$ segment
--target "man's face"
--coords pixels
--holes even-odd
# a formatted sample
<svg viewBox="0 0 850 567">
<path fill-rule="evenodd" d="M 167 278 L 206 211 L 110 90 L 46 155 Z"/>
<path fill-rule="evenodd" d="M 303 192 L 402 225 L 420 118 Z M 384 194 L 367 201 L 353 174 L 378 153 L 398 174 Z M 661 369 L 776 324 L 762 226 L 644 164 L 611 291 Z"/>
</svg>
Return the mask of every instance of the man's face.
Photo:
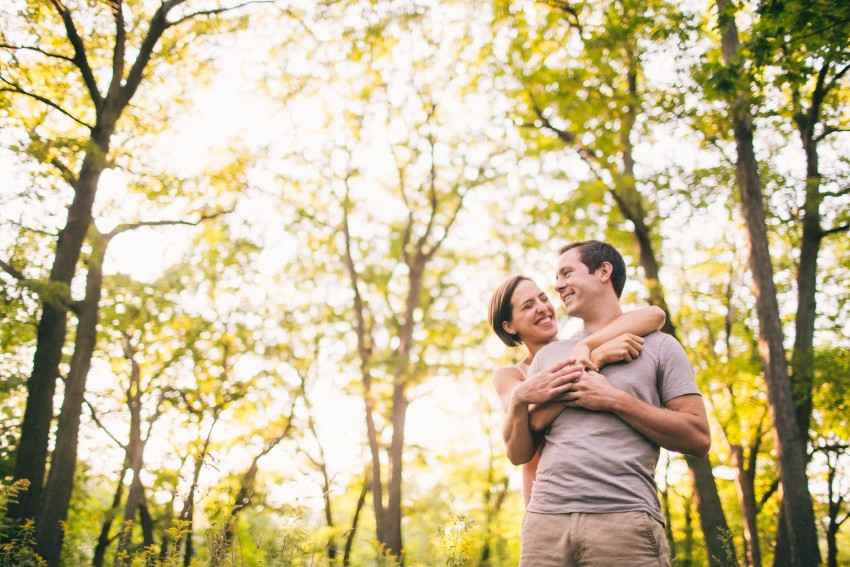
<svg viewBox="0 0 850 567">
<path fill-rule="evenodd" d="M 587 266 L 581 261 L 579 248 L 572 248 L 561 255 L 558 261 L 555 288 L 565 305 L 567 312 L 570 316 L 581 317 L 582 311 L 591 307 L 592 299 L 598 291 L 600 284 L 599 279 L 589 272 Z"/>
</svg>

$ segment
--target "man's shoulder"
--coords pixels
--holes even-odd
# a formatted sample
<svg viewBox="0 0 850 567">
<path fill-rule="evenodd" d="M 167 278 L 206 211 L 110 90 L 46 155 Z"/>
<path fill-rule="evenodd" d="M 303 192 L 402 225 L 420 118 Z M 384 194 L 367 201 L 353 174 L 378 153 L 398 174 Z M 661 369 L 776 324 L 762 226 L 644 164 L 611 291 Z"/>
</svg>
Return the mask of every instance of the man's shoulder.
<svg viewBox="0 0 850 567">
<path fill-rule="evenodd" d="M 674 335 L 661 331 L 653 331 L 644 337 L 646 347 L 651 344 L 660 346 L 676 345 L 681 346 L 681 344 Z"/>
<path fill-rule="evenodd" d="M 655 353 L 655 357 L 660 361 L 666 361 L 687 360 L 688 356 L 684 347 L 675 336 L 661 331 L 655 331 L 644 337 L 644 351 Z"/>
</svg>

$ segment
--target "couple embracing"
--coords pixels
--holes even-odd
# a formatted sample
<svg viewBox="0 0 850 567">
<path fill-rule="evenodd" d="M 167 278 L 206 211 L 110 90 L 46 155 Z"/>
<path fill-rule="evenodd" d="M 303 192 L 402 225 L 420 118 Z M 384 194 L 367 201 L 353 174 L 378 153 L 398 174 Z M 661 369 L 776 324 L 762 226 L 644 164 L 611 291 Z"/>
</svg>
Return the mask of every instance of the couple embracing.
<svg viewBox="0 0 850 567">
<path fill-rule="evenodd" d="M 654 477 L 661 448 L 697 456 L 707 455 L 711 443 L 704 403 L 695 382 L 693 370 L 683 348 L 673 336 L 659 332 L 666 315 L 656 306 L 623 313 L 619 301 L 626 279 L 625 263 L 619 252 L 607 242 L 587 241 L 565 245 L 559 252 L 555 287 L 570 316 L 582 319 L 585 328 L 571 339 L 558 340 L 555 310 L 547 296 L 531 279 L 521 276 L 510 277 L 496 290 L 490 302 L 489 321 L 498 337 L 509 346 L 524 345 L 529 351 L 523 362 L 497 370 L 493 381 L 507 415 L 503 430 L 507 455 L 513 464 L 522 464 L 526 510 L 521 535 L 520 567 L 613 566 L 670 566 L 669 551 Z"/>
</svg>

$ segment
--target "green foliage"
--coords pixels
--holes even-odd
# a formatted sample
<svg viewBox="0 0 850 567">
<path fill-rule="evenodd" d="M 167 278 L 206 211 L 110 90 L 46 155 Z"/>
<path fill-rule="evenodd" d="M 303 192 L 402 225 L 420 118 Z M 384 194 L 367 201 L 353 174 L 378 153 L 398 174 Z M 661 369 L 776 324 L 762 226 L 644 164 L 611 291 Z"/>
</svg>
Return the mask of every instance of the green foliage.
<svg viewBox="0 0 850 567">
<path fill-rule="evenodd" d="M 491 369 L 515 355 L 490 346 L 491 333 L 483 321 L 488 293 L 507 272 L 536 270 L 550 277 L 552 253 L 561 239 L 606 238 L 633 257 L 633 218 L 643 221 L 661 261 L 667 297 L 713 415 L 715 479 L 733 532 L 729 548 L 744 541 L 730 458 L 732 444 L 753 452 L 759 535 L 767 557 L 775 539 L 777 465 L 765 399 L 745 241 L 741 235 L 728 119 L 720 103 L 744 91 L 754 102 L 768 217 L 786 326 L 791 331 L 804 189 L 792 117 L 803 110 L 821 68 L 835 74 L 847 62 L 847 13 L 842 2 L 760 1 L 743 33 L 742 57 L 723 66 L 714 29 L 673 1 L 641 0 L 518 3 L 498 1 L 491 6 L 445 3 L 432 7 L 401 2 L 332 2 L 280 11 L 304 20 L 290 26 L 257 5 L 238 15 L 186 20 L 163 37 L 142 88 L 122 117 L 108 156 L 98 155 L 98 165 L 110 167 L 98 199 L 98 227 L 220 210 L 236 210 L 199 228 L 147 229 L 141 246 L 167 239 L 187 252 L 149 278 L 107 272 L 95 358 L 83 418 L 79 469 L 66 534 L 65 562 L 84 564 L 105 518 L 123 514 L 112 503 L 128 428 L 129 359 L 121 348 L 128 340 L 140 369 L 142 432 L 149 440 L 142 473 L 157 546 L 142 550 L 136 521 L 126 563 L 167 567 L 183 564 L 178 543 L 193 535 L 198 565 L 300 565 L 328 562 L 327 541 L 342 547 L 362 485 L 361 463 L 334 471 L 339 436 L 361 434 L 361 413 L 348 422 L 320 402 L 340 398 L 362 412 L 363 370 L 372 378 L 381 458 L 390 441 L 394 384 L 404 383 L 411 406 L 455 388 L 465 417 L 482 416 L 458 429 L 458 447 L 405 446 L 404 525 L 407 564 L 477 565 L 516 564 L 522 504 L 498 436 L 502 410 L 487 401 Z M 44 47 L 0 59 L 0 75 L 23 88 L 45 93 L 66 113 L 0 91 L 3 133 L 17 132 L 6 148 L 28 164 L 18 192 L 23 221 L 3 210 L 4 258 L 29 279 L 5 278 L 0 286 L 0 473 L 11 469 L 40 300 L 70 305 L 82 278 L 69 288 L 45 284 L 52 243 L 71 192 L 55 163 L 76 172 L 86 152 L 94 111 L 51 3 L 28 1 L 3 42 Z M 847 241 L 839 231 L 824 238 L 817 325 L 816 377 L 813 447 L 847 440 Z M 273 142 L 257 150 L 263 131 L 242 142 L 225 138 L 226 116 L 217 116 L 202 139 L 221 148 L 188 165 L 176 151 L 175 132 L 184 129 L 224 52 L 241 53 L 239 88 L 269 93 L 276 106 L 268 116 Z M 846 128 L 847 74 L 823 100 L 824 186 L 824 227 L 846 226 L 846 158 L 826 130 Z M 706 558 L 692 491 L 680 458 L 665 477 L 679 562 L 702 565 Z M 112 76 L 114 21 L 106 3 L 71 3 L 101 91 Z M 330 464 L 334 526 L 278 501 L 292 482 L 317 482 L 319 463 Z M 395 565 L 379 546 L 368 502 L 358 525 L 352 565 Z M 234 515 L 234 501 L 252 458 L 288 429 L 289 437 L 261 461 L 248 509 Z M 203 458 L 194 534 L 183 520 L 164 526 L 182 508 L 195 457 Z M 125 5 L 128 55 L 136 53 L 153 4 Z M 31 525 L 3 555 L 3 562 L 34 561 Z M 355 293 L 364 303 L 365 365 L 358 350 Z M 358 285 L 355 291 L 346 264 L 345 213 Z M 441 246 L 419 274 L 414 260 L 438 241 Z M 812 483 L 828 487 L 828 465 L 811 468 Z M 664 149 L 665 137 L 685 128 L 683 148 Z M 829 516 L 828 494 L 817 493 L 820 518 Z M 410 426 L 436 430 L 441 414 Z M 366 441 L 354 436 L 356 460 L 365 458 Z M 272 57 L 264 51 L 270 38 L 282 40 Z M 401 347 L 407 322 L 413 322 L 412 340 Z M 225 112 L 241 122 L 243 107 L 235 105 Z M 172 543 L 167 558 L 158 558 L 162 541 Z M 614 195 L 638 212 L 631 219 Z M 637 159 L 633 173 L 625 168 L 627 154 Z M 316 403 L 311 409 L 300 396 L 307 391 Z M 309 435 L 308 416 L 320 433 Z"/>
<path fill-rule="evenodd" d="M 34 550 L 35 546 L 35 524 L 32 520 L 28 520 L 19 526 L 11 526 L 6 518 L 6 511 L 10 502 L 16 502 L 20 493 L 28 489 L 29 483 L 25 480 L 14 481 L 9 477 L 4 477 L 0 487 L 0 521 L 2 521 L 2 528 L 6 537 L 0 544 L 0 567 L 41 567 L 47 564 Z"/>
<path fill-rule="evenodd" d="M 451 513 L 449 517 L 449 521 L 448 525 L 438 529 L 438 534 L 442 549 L 446 555 L 446 561 L 445 565 L 448 567 L 463 567 L 470 564 L 470 557 L 471 543 L 468 537 L 469 532 L 473 529 L 476 521 L 462 514 Z"/>
<path fill-rule="evenodd" d="M 818 409 L 816 414 L 820 432 L 825 435 L 832 434 L 838 434 L 842 436 L 850 436 L 850 422 L 847 417 L 850 413 L 850 369 L 850 351 L 843 347 L 838 348 L 826 348 L 818 351 L 816 355 L 815 368 L 814 405 Z"/>
</svg>

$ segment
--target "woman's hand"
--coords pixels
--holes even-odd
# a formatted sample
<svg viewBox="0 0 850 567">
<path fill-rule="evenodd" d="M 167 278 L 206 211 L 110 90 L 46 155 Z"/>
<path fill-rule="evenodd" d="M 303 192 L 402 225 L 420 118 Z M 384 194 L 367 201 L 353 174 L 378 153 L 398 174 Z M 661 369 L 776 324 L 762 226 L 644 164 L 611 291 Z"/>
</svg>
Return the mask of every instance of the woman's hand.
<svg viewBox="0 0 850 567">
<path fill-rule="evenodd" d="M 604 343 L 590 353 L 590 358 L 597 365 L 596 372 L 601 367 L 607 364 L 618 362 L 629 362 L 638 356 L 643 349 L 644 339 L 641 337 L 630 333 L 626 333 Z"/>
<path fill-rule="evenodd" d="M 589 370 L 598 371 L 599 369 L 596 362 L 593 361 L 591 356 L 592 352 L 590 345 L 584 341 L 579 341 L 573 348 L 571 356 L 576 360 L 576 363 L 581 365 L 584 369 Z"/>
<path fill-rule="evenodd" d="M 548 368 L 529 376 L 514 388 L 512 396 L 514 402 L 531 405 L 545 403 L 557 398 L 570 390 L 574 381 L 580 377 L 584 366 L 576 363 L 576 359 L 571 358 L 560 362 Z"/>
</svg>

